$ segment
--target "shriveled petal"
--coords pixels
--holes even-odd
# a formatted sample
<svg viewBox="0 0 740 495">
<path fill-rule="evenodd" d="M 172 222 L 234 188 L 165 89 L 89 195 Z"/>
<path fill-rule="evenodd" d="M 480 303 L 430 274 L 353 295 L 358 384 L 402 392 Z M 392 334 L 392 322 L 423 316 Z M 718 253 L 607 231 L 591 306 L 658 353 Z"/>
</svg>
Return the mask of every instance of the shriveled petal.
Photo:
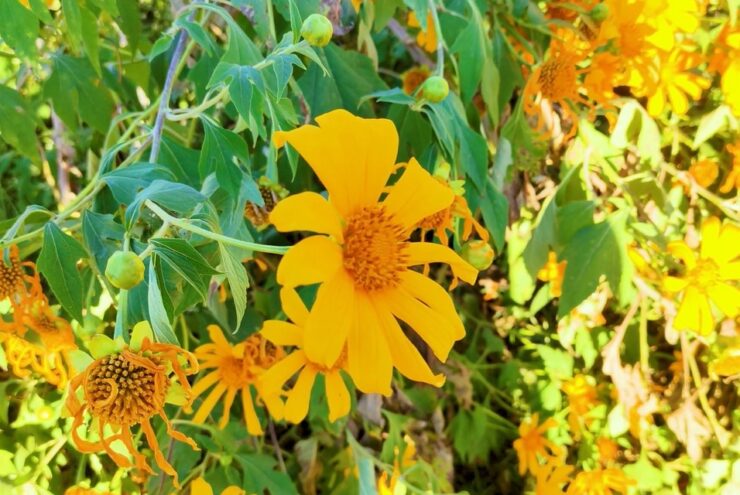
<svg viewBox="0 0 740 495">
<path fill-rule="evenodd" d="M 280 292 L 280 297 L 283 310 L 290 319 L 299 326 L 305 326 L 309 313 L 304 303 L 296 291 L 290 288 L 283 288 Z"/>
<path fill-rule="evenodd" d="M 390 351 L 374 305 L 368 295 L 358 293 L 356 300 L 357 316 L 349 332 L 348 338 L 347 369 L 358 389 L 366 393 L 376 393 L 388 396 L 392 394 L 391 385 L 393 366 Z"/>
<path fill-rule="evenodd" d="M 443 319 L 456 330 L 455 339 L 462 339 L 465 335 L 465 330 L 449 293 L 442 288 L 439 284 L 419 273 L 409 270 L 401 274 L 401 287 L 414 297 L 429 306 L 439 317 Z"/>
<path fill-rule="evenodd" d="M 452 190 L 435 179 L 412 158 L 406 166 L 402 176 L 392 187 L 388 195 L 383 202 L 387 212 L 391 213 L 396 220 L 407 229 L 412 229 L 421 220 L 451 205 L 455 195 Z"/>
<path fill-rule="evenodd" d="M 408 258 L 407 265 L 412 266 L 440 262 L 449 264 L 451 267 L 455 276 L 470 284 L 474 283 L 478 274 L 478 270 L 464 260 L 451 249 L 445 246 L 439 244 L 424 242 L 413 242 L 408 244 L 406 254 Z"/>
<path fill-rule="evenodd" d="M 412 296 L 400 287 L 394 290 L 387 291 L 376 296 L 379 306 L 383 305 L 391 311 L 395 316 L 408 324 L 430 347 L 436 356 L 442 361 L 446 360 L 459 332 L 458 328 L 452 325 L 445 320 L 440 318 L 438 314 L 426 305 Z"/>
<path fill-rule="evenodd" d="M 333 371 L 325 374 L 325 387 L 329 410 L 329 419 L 332 423 L 345 416 L 350 412 L 351 404 L 351 399 L 345 383 L 339 371 Z"/>
<path fill-rule="evenodd" d="M 292 131 L 274 133 L 273 140 L 278 147 L 287 142 L 292 145 L 309 164 L 329 192 L 331 201 L 344 217 L 359 207 L 374 203 L 380 194 L 394 166 L 397 153 L 398 137 L 394 124 L 388 119 L 365 119 L 357 117 L 344 110 L 334 110 L 315 119 L 320 126 L 306 125 Z"/>
<path fill-rule="evenodd" d="M 695 252 L 683 241 L 675 241 L 668 243 L 667 248 L 671 255 L 682 260 L 687 269 L 688 270 L 692 270 L 696 265 L 697 260 Z"/>
<path fill-rule="evenodd" d="M 325 282 L 334 276 L 342 265 L 342 257 L 341 248 L 335 242 L 324 236 L 317 235 L 302 240 L 289 249 L 282 259 L 277 271 L 277 280 L 279 284 L 292 288 L 298 286 Z"/>
<path fill-rule="evenodd" d="M 266 395 L 280 392 L 285 384 L 300 368 L 306 364 L 306 360 L 305 355 L 302 351 L 296 350 L 278 362 L 274 364 L 259 377 L 259 384 L 258 388 Z"/>
<path fill-rule="evenodd" d="M 342 237 L 341 219 L 335 207 L 320 195 L 314 192 L 305 192 L 292 195 L 278 202 L 274 209 L 270 214 L 270 222 L 274 224 L 276 229 L 283 232 L 294 231 L 307 231 L 330 235 L 339 241 Z"/>
<path fill-rule="evenodd" d="M 301 346 L 303 341 L 303 332 L 301 328 L 289 322 L 277 320 L 268 320 L 264 322 L 261 332 L 260 333 L 268 340 L 274 344 L 282 346 Z"/>
<path fill-rule="evenodd" d="M 692 330 L 702 335 L 708 335 L 714 329 L 714 320 L 711 313 L 711 309 L 707 297 L 699 292 L 700 291 L 690 285 L 686 290 L 678 311 L 673 323 L 674 327 L 679 330 Z"/>
<path fill-rule="evenodd" d="M 242 404 L 245 422 L 247 427 L 247 430 L 250 435 L 262 435 L 263 431 L 254 406 L 254 402 L 251 393 L 250 387 L 248 385 L 242 388 L 241 394 Z"/>
<path fill-rule="evenodd" d="M 326 367 L 332 367 L 339 357 L 345 345 L 349 331 L 355 320 L 356 310 L 355 306 L 356 292 L 352 280 L 342 268 L 335 276 L 320 287 L 306 324 L 304 336 L 304 350 L 309 360 Z"/>
<path fill-rule="evenodd" d="M 711 300 L 720 310 L 725 315 L 731 318 L 735 318 L 737 315 L 740 308 L 740 290 L 728 284 L 722 283 L 718 283 L 707 289 L 707 292 Z"/>
<path fill-rule="evenodd" d="M 670 276 L 665 276 L 662 282 L 662 286 L 665 291 L 671 293 L 677 293 L 681 291 L 687 287 L 688 283 L 686 279 Z"/>
<path fill-rule="evenodd" d="M 413 344 L 405 335 L 393 314 L 381 307 L 376 307 L 380 323 L 390 350 L 392 360 L 394 365 L 399 371 L 403 375 L 412 380 L 430 384 L 439 387 L 445 382 L 445 376 L 442 374 L 434 374 L 427 363 Z"/>
<path fill-rule="evenodd" d="M 301 372 L 292 390 L 288 394 L 288 398 L 285 405 L 285 419 L 293 423 L 300 423 L 306 416 L 308 412 L 312 388 L 314 384 L 317 372 L 315 368 L 311 366 L 307 366 Z"/>
</svg>

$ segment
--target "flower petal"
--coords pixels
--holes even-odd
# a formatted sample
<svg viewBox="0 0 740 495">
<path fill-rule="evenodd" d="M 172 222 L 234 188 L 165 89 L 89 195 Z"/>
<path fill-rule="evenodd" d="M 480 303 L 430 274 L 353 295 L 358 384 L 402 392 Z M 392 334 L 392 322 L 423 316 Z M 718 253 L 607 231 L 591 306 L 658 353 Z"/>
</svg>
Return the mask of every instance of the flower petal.
<svg viewBox="0 0 740 495">
<path fill-rule="evenodd" d="M 406 166 L 402 176 L 391 188 L 390 192 L 383 202 L 383 205 L 403 227 L 410 230 L 421 220 L 451 205 L 455 195 L 452 190 L 435 179 L 412 158 Z"/>
<path fill-rule="evenodd" d="M 339 371 L 325 372 L 325 387 L 329 410 L 329 418 L 330 422 L 334 422 L 340 418 L 345 416 L 349 413 L 351 406 L 351 399 L 345 383 Z"/>
<path fill-rule="evenodd" d="M 224 400 L 222 415 L 222 417 L 218 425 L 220 429 L 224 429 L 228 423 L 230 416 L 230 410 L 232 405 L 238 389 L 229 387 L 227 390 Z"/>
<path fill-rule="evenodd" d="M 344 270 L 339 270 L 333 278 L 323 284 L 317 292 L 317 296 L 307 321 L 304 336 L 304 350 L 309 360 L 327 367 L 332 367 L 339 357 L 345 345 L 349 331 L 355 319 L 355 290 L 353 282 Z"/>
<path fill-rule="evenodd" d="M 706 259 L 717 259 L 723 248 L 719 243 L 721 224 L 719 218 L 712 216 L 703 221 L 701 228 L 701 248 L 700 257 Z M 729 247 L 724 247 L 726 249 Z"/>
<path fill-rule="evenodd" d="M 336 274 L 342 264 L 342 256 L 341 249 L 335 242 L 324 236 L 313 236 L 302 240 L 289 249 L 282 259 L 277 271 L 277 280 L 279 284 L 292 288 L 298 286 L 324 282 Z"/>
<path fill-rule="evenodd" d="M 286 232 L 295 231 L 309 231 L 334 236 L 339 242 L 342 237 L 341 219 L 335 207 L 322 196 L 314 192 L 305 192 L 292 195 L 278 202 L 270 215 L 270 221 L 278 231 Z"/>
<path fill-rule="evenodd" d="M 450 265 L 455 276 L 470 284 L 474 283 L 478 274 L 478 270 L 464 260 L 451 249 L 445 246 L 439 244 L 424 242 L 413 242 L 407 244 L 406 254 L 408 258 L 407 265 L 410 266 L 442 262 Z"/>
<path fill-rule="evenodd" d="M 212 386 L 219 380 L 220 376 L 219 371 L 214 371 L 197 380 L 197 381 L 193 387 L 191 392 L 193 399 L 199 396 L 208 389 Z"/>
<path fill-rule="evenodd" d="M 203 477 L 199 477 L 194 479 L 190 485 L 191 493 L 205 495 L 213 495 L 213 491 L 209 484 L 205 481 Z"/>
<path fill-rule="evenodd" d="M 446 321 L 452 327 L 456 329 L 455 340 L 462 339 L 465 335 L 465 330 L 449 293 L 438 284 L 432 280 L 417 272 L 407 270 L 401 274 L 401 288 L 407 291 L 414 297 L 420 300 L 432 309 L 438 316 Z"/>
<path fill-rule="evenodd" d="M 286 346 L 301 346 L 303 339 L 303 332 L 301 328 L 289 322 L 278 320 L 266 320 L 260 332 L 264 337 L 275 345 Z"/>
<path fill-rule="evenodd" d="M 304 326 L 308 317 L 308 310 L 300 297 L 295 290 L 288 288 L 283 288 L 280 292 L 280 297 L 283 310 L 292 321 L 299 326 Z"/>
<path fill-rule="evenodd" d="M 671 255 L 682 260 L 687 270 L 692 270 L 696 266 L 697 260 L 695 252 L 683 241 L 674 241 L 667 244 L 667 249 Z"/>
<path fill-rule="evenodd" d="M 708 335 L 714 327 L 714 320 L 711 313 L 711 309 L 707 297 L 699 292 L 695 287 L 689 286 L 685 292 L 677 314 L 673 322 L 673 326 L 678 330 L 692 330 L 702 335 Z"/>
<path fill-rule="evenodd" d="M 207 329 L 209 334 L 210 340 L 216 345 L 217 352 L 227 354 L 231 354 L 231 346 L 225 337 L 222 331 L 218 325 L 208 325 Z"/>
<path fill-rule="evenodd" d="M 300 373 L 293 389 L 289 392 L 285 407 L 285 419 L 293 423 L 300 423 L 306 416 L 308 412 L 311 393 L 315 380 L 317 372 L 315 368 L 311 366 L 307 366 Z"/>
<path fill-rule="evenodd" d="M 740 261 L 723 264 L 720 268 L 719 271 L 721 281 L 722 280 L 740 280 Z"/>
<path fill-rule="evenodd" d="M 726 222 L 722 227 L 719 237 L 719 250 L 715 255 L 715 261 L 721 266 L 726 263 L 734 261 L 740 257 L 740 228 L 737 224 Z"/>
<path fill-rule="evenodd" d="M 377 393 L 387 396 L 392 394 L 391 385 L 393 366 L 390 351 L 379 321 L 377 313 L 371 299 L 365 294 L 358 293 L 356 299 L 357 316 L 348 334 L 347 369 L 358 389 L 366 393 Z"/>
<path fill-rule="evenodd" d="M 260 424 L 259 418 L 256 413 L 251 393 L 251 388 L 247 385 L 241 389 L 241 396 L 245 422 L 247 427 L 247 430 L 250 435 L 263 435 L 263 430 Z"/>
<path fill-rule="evenodd" d="M 223 382 L 219 382 L 213 389 L 200 406 L 196 414 L 192 420 L 195 423 L 204 423 L 205 420 L 209 415 L 222 395 L 227 391 L 227 387 Z"/>
<path fill-rule="evenodd" d="M 722 312 L 725 316 L 732 318 L 736 317 L 740 308 L 740 290 L 728 284 L 722 283 L 717 283 L 707 289 L 708 295 L 711 300 Z"/>
<path fill-rule="evenodd" d="M 663 290 L 669 293 L 677 293 L 685 289 L 688 284 L 688 280 L 672 276 L 667 276 L 663 278 L 662 285 Z"/>
<path fill-rule="evenodd" d="M 278 362 L 274 364 L 259 377 L 258 389 L 265 395 L 268 395 L 280 392 L 285 384 L 300 368 L 306 364 L 305 354 L 301 350 L 296 350 Z"/>
</svg>

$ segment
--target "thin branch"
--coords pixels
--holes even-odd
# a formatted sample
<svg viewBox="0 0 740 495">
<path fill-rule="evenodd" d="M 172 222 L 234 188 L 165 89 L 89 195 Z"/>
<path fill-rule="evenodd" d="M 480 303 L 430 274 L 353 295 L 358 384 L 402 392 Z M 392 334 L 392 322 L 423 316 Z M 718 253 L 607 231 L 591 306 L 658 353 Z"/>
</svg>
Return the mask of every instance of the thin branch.
<svg viewBox="0 0 740 495">
<path fill-rule="evenodd" d="M 281 449 L 279 445 L 274 425 L 272 418 L 268 418 L 268 428 L 273 446 L 279 463 L 280 468 L 283 473 L 287 473 L 287 469 L 283 458 Z"/>
</svg>

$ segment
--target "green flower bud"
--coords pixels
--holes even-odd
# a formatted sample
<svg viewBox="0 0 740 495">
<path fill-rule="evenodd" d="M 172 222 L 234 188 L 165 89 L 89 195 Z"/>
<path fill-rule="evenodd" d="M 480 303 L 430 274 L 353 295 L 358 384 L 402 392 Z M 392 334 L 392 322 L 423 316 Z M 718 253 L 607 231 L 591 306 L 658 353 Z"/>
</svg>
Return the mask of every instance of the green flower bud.
<svg viewBox="0 0 740 495">
<path fill-rule="evenodd" d="M 600 3 L 593 7 L 589 13 L 589 15 L 594 21 L 599 22 L 606 20 L 609 15 L 609 9 L 607 5 L 603 3 Z"/>
<path fill-rule="evenodd" d="M 325 16 L 318 14 L 312 14 L 304 20 L 301 29 L 301 35 L 310 45 L 318 47 L 324 47 L 329 43 L 333 34 L 333 27 L 330 20 Z"/>
<path fill-rule="evenodd" d="M 431 76 L 422 84 L 422 94 L 425 99 L 433 103 L 438 103 L 444 100 L 449 95 L 449 86 L 446 80 L 440 76 Z"/>
<path fill-rule="evenodd" d="M 486 241 L 478 240 L 472 240 L 462 246 L 461 255 L 464 260 L 480 271 L 484 270 L 491 266 L 494 258 L 494 250 Z"/>
<path fill-rule="evenodd" d="M 145 267 L 141 259 L 133 252 L 129 251 L 125 252 L 121 251 L 116 251 L 109 259 L 106 266 L 105 274 L 110 283 L 116 288 L 128 290 L 136 286 L 143 280 Z"/>
</svg>

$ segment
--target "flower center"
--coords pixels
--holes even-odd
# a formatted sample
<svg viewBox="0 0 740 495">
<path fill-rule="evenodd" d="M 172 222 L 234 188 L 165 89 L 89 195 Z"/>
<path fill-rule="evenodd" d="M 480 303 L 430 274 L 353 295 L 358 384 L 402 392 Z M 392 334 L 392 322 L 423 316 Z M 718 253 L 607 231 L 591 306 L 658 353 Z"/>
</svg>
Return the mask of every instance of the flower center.
<svg viewBox="0 0 740 495">
<path fill-rule="evenodd" d="M 1 250 L 0 253 L 0 301 L 15 294 L 17 290 L 23 283 L 23 272 L 17 260 L 11 253 L 10 266 L 6 265 L 1 255 Z"/>
<path fill-rule="evenodd" d="M 402 226 L 380 206 L 363 207 L 348 219 L 344 232 L 343 263 L 345 269 L 360 288 L 369 291 L 375 291 L 397 286 L 401 272 L 406 268 L 406 257 L 405 253 L 406 237 Z"/>
<path fill-rule="evenodd" d="M 538 79 L 538 81 L 543 97 L 549 100 L 554 101 L 572 96 L 576 86 L 577 73 L 575 65 L 570 57 L 560 55 L 549 59 L 542 65 Z"/>
<path fill-rule="evenodd" d="M 691 280 L 692 284 L 701 290 L 705 290 L 710 287 L 716 284 L 719 277 L 719 268 L 713 260 L 709 259 L 705 259 L 703 260 L 699 260 L 696 265 L 688 274 L 688 278 Z"/>
<path fill-rule="evenodd" d="M 229 388 L 240 388 L 249 382 L 250 378 L 249 374 L 244 365 L 244 360 L 233 356 L 229 356 L 222 359 L 219 368 L 219 375 L 222 382 Z"/>
<path fill-rule="evenodd" d="M 159 365 L 152 359 L 136 355 L 128 351 L 108 356 L 96 362 L 90 370 L 84 384 L 85 395 L 89 398 L 91 414 L 104 422 L 116 425 L 129 425 L 136 424 L 150 417 L 163 407 L 168 383 L 164 368 Z"/>
</svg>

